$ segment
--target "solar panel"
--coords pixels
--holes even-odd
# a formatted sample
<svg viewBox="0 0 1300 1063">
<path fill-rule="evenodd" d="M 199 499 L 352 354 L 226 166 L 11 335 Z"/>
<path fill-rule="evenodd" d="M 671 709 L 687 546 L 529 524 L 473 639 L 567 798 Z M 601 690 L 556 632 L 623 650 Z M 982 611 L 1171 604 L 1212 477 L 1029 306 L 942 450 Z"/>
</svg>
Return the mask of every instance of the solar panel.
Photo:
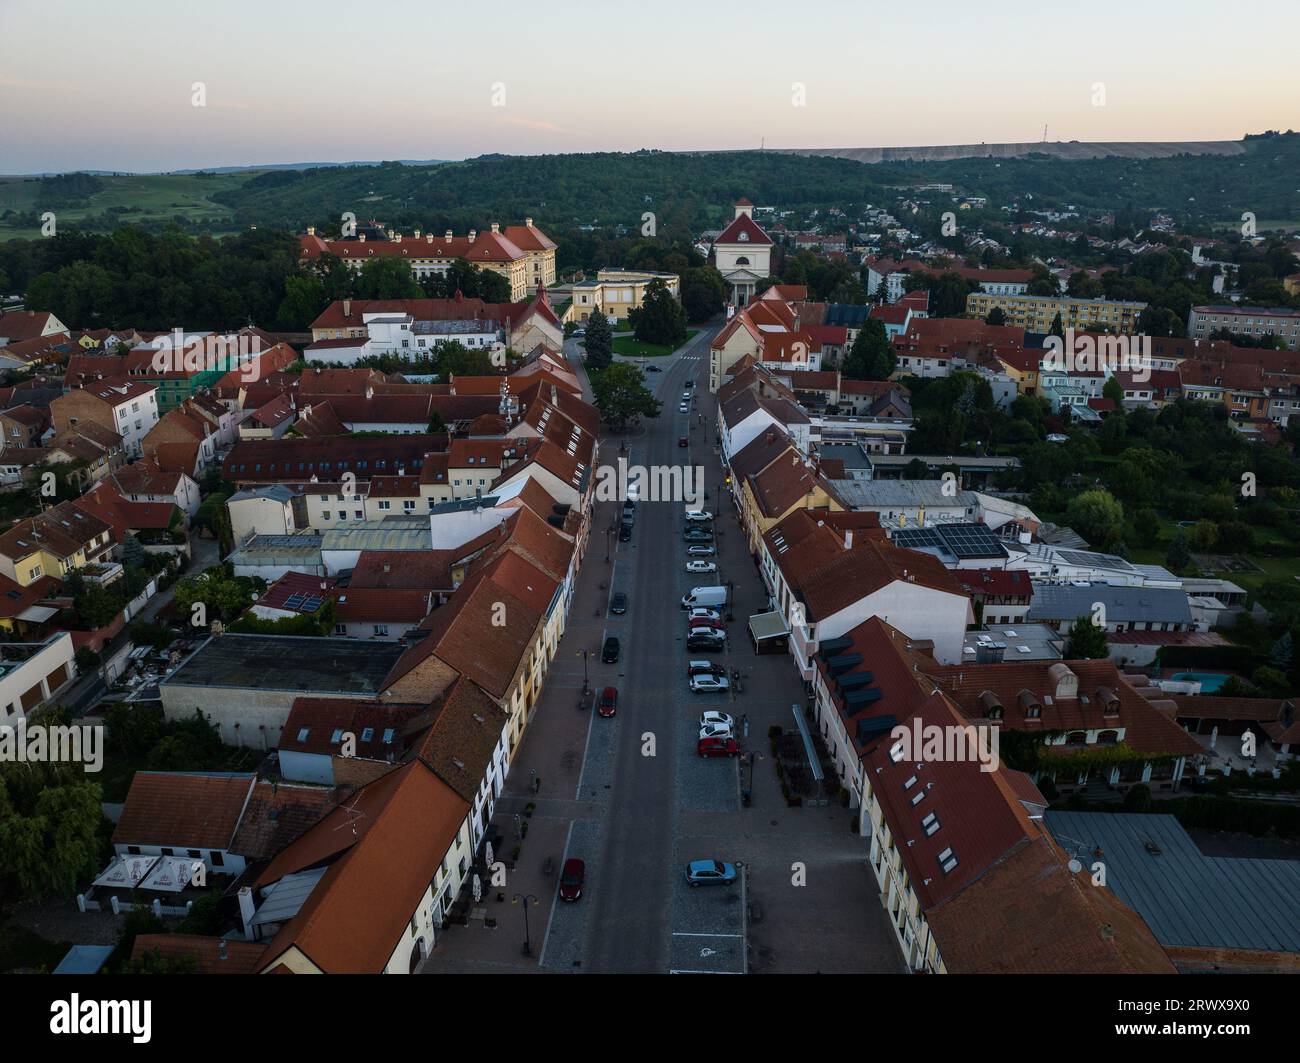
<svg viewBox="0 0 1300 1063">
<path fill-rule="evenodd" d="M 300 608 L 305 599 L 302 594 L 296 593 L 289 596 L 285 603 L 285 608 L 294 609 Z"/>
<path fill-rule="evenodd" d="M 1005 551 L 999 540 L 985 524 L 974 524 L 940 525 L 936 530 L 948 548 L 959 558 L 1004 557 Z"/>
<path fill-rule="evenodd" d="M 324 601 L 324 599 L 318 596 L 313 596 L 306 599 L 302 606 L 305 611 L 313 612 L 320 608 Z"/>
</svg>

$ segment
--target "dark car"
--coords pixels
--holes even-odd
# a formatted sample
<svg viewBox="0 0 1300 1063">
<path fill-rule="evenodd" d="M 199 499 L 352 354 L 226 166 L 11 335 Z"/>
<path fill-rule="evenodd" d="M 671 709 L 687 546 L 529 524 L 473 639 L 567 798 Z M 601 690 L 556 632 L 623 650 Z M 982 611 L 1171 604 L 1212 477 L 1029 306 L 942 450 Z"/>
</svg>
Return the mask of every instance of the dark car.
<svg viewBox="0 0 1300 1063">
<path fill-rule="evenodd" d="M 697 631 L 687 638 L 686 646 L 689 651 L 720 652 L 725 648 L 726 641 L 722 638 L 702 634 Z"/>
<path fill-rule="evenodd" d="M 713 535 L 711 531 L 706 528 L 697 526 L 690 526 L 684 531 L 683 536 L 684 541 L 691 542 L 709 543 L 713 541 Z"/>
<path fill-rule="evenodd" d="M 632 524 L 626 521 L 620 523 L 619 538 L 620 542 L 630 542 L 632 535 Z"/>
<path fill-rule="evenodd" d="M 647 371 L 657 373 L 662 371 L 661 367 L 653 364 L 650 364 L 645 367 Z"/>
<path fill-rule="evenodd" d="M 572 858 L 565 861 L 562 869 L 559 887 L 559 896 L 561 900 L 568 902 L 574 902 L 580 899 L 585 879 L 585 863 L 581 860 Z"/>
<path fill-rule="evenodd" d="M 705 675 L 724 676 L 728 673 L 724 667 L 713 662 L 698 660 L 688 661 L 687 672 L 688 677 L 696 675 Z"/>
<path fill-rule="evenodd" d="M 707 737 L 698 739 L 697 748 L 700 757 L 736 757 L 739 752 L 738 744 L 734 738 Z"/>
<path fill-rule="evenodd" d="M 602 691 L 598 705 L 598 714 L 603 717 L 611 717 L 616 714 L 618 698 L 618 693 L 616 688 L 612 686 L 607 686 Z"/>
<path fill-rule="evenodd" d="M 687 436 L 680 436 L 678 442 L 678 447 L 685 448 L 689 446 L 689 441 Z"/>
<path fill-rule="evenodd" d="M 621 650 L 619 638 L 612 636 L 608 636 L 604 642 L 602 652 L 602 663 L 617 663 L 619 659 Z"/>
<path fill-rule="evenodd" d="M 627 595 L 623 592 L 619 591 L 614 593 L 610 602 L 610 613 L 614 615 L 624 615 L 627 611 Z"/>
</svg>

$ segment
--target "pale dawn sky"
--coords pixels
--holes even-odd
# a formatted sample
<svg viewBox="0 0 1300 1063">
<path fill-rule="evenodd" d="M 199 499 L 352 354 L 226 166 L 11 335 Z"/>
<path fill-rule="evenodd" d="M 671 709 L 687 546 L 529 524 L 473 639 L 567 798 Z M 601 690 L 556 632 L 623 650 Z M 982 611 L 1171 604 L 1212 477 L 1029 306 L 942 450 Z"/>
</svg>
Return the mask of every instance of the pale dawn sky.
<svg viewBox="0 0 1300 1063">
<path fill-rule="evenodd" d="M 228 0 L 218 3 L 60 0 L 0 0 L 0 173 L 97 169 L 143 171 L 292 162 L 469 157 L 489 152 L 526 154 L 659 148 L 854 147 L 1037 141 L 1047 124 L 1049 140 L 1218 140 L 1272 128 L 1300 128 L 1300 6 L 1294 0 L 1127 2 L 845 2 L 720 4 L 711 2 L 457 3 L 376 0 L 366 3 Z M 199 81 L 207 106 L 193 106 Z"/>
</svg>

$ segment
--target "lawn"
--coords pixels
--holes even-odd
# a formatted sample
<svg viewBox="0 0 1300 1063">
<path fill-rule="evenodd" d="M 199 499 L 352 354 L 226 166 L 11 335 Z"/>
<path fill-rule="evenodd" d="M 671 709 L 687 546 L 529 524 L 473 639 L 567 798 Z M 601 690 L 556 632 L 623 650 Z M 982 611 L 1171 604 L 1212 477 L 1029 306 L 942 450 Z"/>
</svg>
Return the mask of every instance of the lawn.
<svg viewBox="0 0 1300 1063">
<path fill-rule="evenodd" d="M 613 338 L 613 353 L 627 357 L 662 357 L 670 355 L 680 348 L 657 344 L 645 343 L 638 341 L 631 335 L 626 335 Z M 698 334 L 698 330 L 688 330 L 683 346 Z"/>
</svg>

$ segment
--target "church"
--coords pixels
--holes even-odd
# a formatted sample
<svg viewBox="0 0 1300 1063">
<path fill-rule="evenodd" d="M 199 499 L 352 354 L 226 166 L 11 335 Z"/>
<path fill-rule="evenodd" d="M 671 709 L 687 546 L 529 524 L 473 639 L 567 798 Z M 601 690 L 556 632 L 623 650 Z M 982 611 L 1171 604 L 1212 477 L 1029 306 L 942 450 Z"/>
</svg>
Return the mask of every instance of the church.
<svg viewBox="0 0 1300 1063">
<path fill-rule="evenodd" d="M 753 203 L 743 197 L 734 204 L 735 217 L 713 243 L 714 264 L 729 286 L 731 303 L 736 306 L 746 306 L 753 298 L 757 282 L 770 276 L 773 241 L 753 219 Z"/>
</svg>

